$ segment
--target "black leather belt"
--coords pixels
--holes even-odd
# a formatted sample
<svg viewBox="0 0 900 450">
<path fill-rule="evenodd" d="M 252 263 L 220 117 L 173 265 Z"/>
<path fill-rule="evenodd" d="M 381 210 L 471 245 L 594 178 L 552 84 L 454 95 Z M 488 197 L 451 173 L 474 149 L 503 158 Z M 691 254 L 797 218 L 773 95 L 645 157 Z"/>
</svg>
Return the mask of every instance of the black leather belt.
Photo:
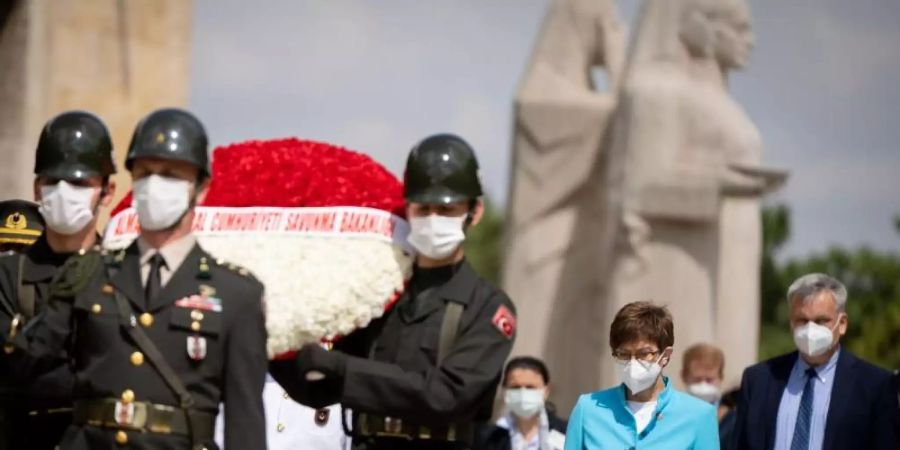
<svg viewBox="0 0 900 450">
<path fill-rule="evenodd" d="M 361 436 L 370 437 L 379 437 L 398 438 L 410 440 L 426 440 L 471 443 L 474 437 L 474 428 L 471 423 L 459 424 L 450 424 L 438 426 L 427 426 L 411 423 L 402 419 L 361 413 L 357 416 L 354 428 Z"/>
<path fill-rule="evenodd" d="M 78 400 L 74 403 L 73 420 L 74 424 L 129 430 L 143 431 L 161 434 L 179 434 L 189 436 L 193 435 L 206 439 L 212 439 L 215 425 L 215 415 L 194 410 L 190 411 L 171 406 L 137 401 L 125 404 L 118 399 L 102 399 Z M 195 427 L 192 435 L 190 427 Z"/>
</svg>

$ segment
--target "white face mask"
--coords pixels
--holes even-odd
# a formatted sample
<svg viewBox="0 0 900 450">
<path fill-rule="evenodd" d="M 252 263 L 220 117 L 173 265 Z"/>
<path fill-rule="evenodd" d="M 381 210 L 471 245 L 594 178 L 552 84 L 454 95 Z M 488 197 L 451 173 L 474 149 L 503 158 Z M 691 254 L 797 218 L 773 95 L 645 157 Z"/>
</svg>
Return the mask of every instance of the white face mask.
<svg viewBox="0 0 900 450">
<path fill-rule="evenodd" d="M 520 418 L 525 419 L 533 417 L 542 411 L 544 407 L 544 389 L 534 389 L 518 388 L 516 389 L 506 389 L 504 396 L 504 400 L 507 407 L 514 415 Z"/>
<path fill-rule="evenodd" d="M 93 198 L 95 193 L 99 188 L 75 186 L 65 181 L 60 181 L 53 185 L 42 185 L 40 189 L 41 193 L 40 212 L 44 218 L 48 228 L 63 235 L 70 235 L 80 232 L 90 223 L 94 216 L 93 207 Z"/>
<path fill-rule="evenodd" d="M 172 178 L 153 174 L 140 179 L 134 182 L 133 189 L 134 204 L 137 211 L 139 222 L 142 229 L 153 231 L 166 229 L 177 223 L 184 215 L 190 205 L 190 190 L 193 183 L 189 181 L 176 178 Z"/>
<path fill-rule="evenodd" d="M 833 331 L 839 323 L 837 320 L 834 327 L 830 328 L 817 324 L 813 322 L 809 322 L 805 325 L 795 328 L 793 337 L 795 344 L 800 352 L 808 356 L 814 357 L 819 356 L 827 352 L 831 348 L 834 341 Z"/>
<path fill-rule="evenodd" d="M 687 391 L 692 395 L 710 403 L 714 404 L 720 400 L 721 396 L 721 389 L 716 385 L 706 382 L 696 383 L 687 385 Z"/>
<path fill-rule="evenodd" d="M 616 363 L 617 372 L 620 379 L 628 388 L 633 395 L 644 391 L 653 386 L 661 373 L 662 369 L 659 363 L 663 356 L 662 354 L 656 362 L 649 363 L 637 360 L 633 358 L 626 364 Z"/>
<path fill-rule="evenodd" d="M 427 216 L 410 218 L 410 224 L 411 230 L 407 240 L 419 253 L 429 258 L 438 260 L 448 258 L 459 246 L 466 239 L 463 227 L 468 215 L 456 217 L 432 214 Z"/>
</svg>

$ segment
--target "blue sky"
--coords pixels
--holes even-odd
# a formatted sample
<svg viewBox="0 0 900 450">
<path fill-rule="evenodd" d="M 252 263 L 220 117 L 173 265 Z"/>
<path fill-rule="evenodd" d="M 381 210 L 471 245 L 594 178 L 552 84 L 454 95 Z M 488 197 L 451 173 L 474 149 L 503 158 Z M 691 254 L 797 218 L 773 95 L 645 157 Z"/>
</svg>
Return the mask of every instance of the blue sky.
<svg viewBox="0 0 900 450">
<path fill-rule="evenodd" d="M 246 139 L 295 136 L 326 141 L 369 153 L 399 175 L 408 149 L 422 136 L 445 130 L 463 135 L 478 149 L 488 194 L 502 205 L 507 192 L 512 95 L 526 64 L 548 0 L 356 0 L 310 1 L 271 0 L 249 3 L 239 0 L 195 0 L 190 106 L 205 121 L 215 145 Z M 793 171 L 786 188 L 769 201 L 787 202 L 793 209 L 793 234 L 784 254 L 805 255 L 834 243 L 849 246 L 867 244 L 880 249 L 900 250 L 900 237 L 894 232 L 891 217 L 900 213 L 900 24 L 900 2 L 893 0 L 750 0 L 757 45 L 747 70 L 732 77 L 732 91 L 758 125 L 764 138 L 766 163 Z M 622 15 L 633 23 L 639 1 L 619 0 Z"/>
</svg>

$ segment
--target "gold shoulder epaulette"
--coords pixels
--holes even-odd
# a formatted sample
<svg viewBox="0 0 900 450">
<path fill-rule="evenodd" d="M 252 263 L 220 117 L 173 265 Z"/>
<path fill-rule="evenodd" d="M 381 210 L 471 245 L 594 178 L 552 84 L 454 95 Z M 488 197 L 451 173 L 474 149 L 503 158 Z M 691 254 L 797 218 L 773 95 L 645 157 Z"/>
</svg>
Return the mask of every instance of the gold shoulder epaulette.
<svg viewBox="0 0 900 450">
<path fill-rule="evenodd" d="M 253 274 L 247 269 L 238 265 L 228 262 L 221 258 L 219 258 L 214 261 L 219 266 L 225 268 L 242 276 L 247 277 L 254 278 Z"/>
</svg>

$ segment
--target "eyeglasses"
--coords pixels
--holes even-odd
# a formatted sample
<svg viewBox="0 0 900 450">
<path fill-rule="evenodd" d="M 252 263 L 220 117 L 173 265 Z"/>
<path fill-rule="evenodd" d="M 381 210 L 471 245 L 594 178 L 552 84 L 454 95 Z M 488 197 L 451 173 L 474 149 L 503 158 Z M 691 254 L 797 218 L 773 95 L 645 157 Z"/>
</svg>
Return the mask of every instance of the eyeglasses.
<svg viewBox="0 0 900 450">
<path fill-rule="evenodd" d="M 621 350 L 616 350 L 611 353 L 616 362 L 623 365 L 628 363 L 633 359 L 643 363 L 655 363 L 659 355 L 661 355 L 662 351 L 647 348 L 643 348 L 633 353 Z"/>
</svg>

